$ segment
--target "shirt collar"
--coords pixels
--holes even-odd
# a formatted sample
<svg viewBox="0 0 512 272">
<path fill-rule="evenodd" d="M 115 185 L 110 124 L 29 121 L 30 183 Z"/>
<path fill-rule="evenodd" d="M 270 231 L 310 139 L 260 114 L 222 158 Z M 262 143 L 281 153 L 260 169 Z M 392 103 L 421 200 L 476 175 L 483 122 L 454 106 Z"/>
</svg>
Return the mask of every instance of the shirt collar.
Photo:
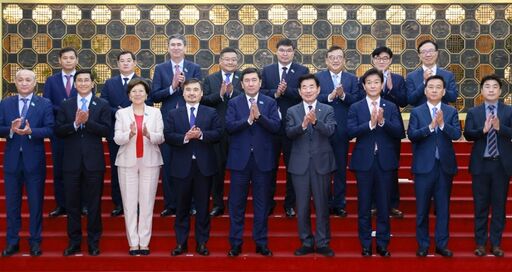
<svg viewBox="0 0 512 272">
<path fill-rule="evenodd" d="M 128 82 L 129 81 L 134 77 L 135 73 L 136 72 L 132 72 L 132 73 L 127 76 L 126 76 L 122 74 L 120 74 L 120 75 L 122 79 L 124 78 L 128 78 Z"/>
<path fill-rule="evenodd" d="M 85 97 L 87 101 L 87 105 L 89 105 L 92 99 L 93 94 L 92 91 L 86 96 Z M 80 108 L 82 96 L 79 94 L 77 94 L 77 101 Z"/>
<path fill-rule="evenodd" d="M 259 92 L 253 97 L 255 100 L 256 101 L 258 101 Z M 247 95 L 245 95 L 246 97 L 246 101 L 249 102 L 249 100 L 251 97 Z"/>
<path fill-rule="evenodd" d="M 285 67 L 287 68 L 287 71 L 290 71 L 291 66 L 292 62 L 291 62 L 287 65 L 286 66 L 282 65 L 279 61 L 278 64 L 279 71 L 282 71 L 282 68 Z"/>
<path fill-rule="evenodd" d="M 438 111 L 441 107 L 441 102 L 440 102 L 435 106 L 431 103 L 428 101 L 427 100 L 427 104 L 428 106 L 430 111 L 432 111 L 432 108 L 435 108 L 433 107 L 437 108 Z"/>
<path fill-rule="evenodd" d="M 183 71 L 184 65 L 184 59 L 182 59 L 179 63 L 175 63 L 172 59 L 171 61 L 173 69 L 174 72 L 174 67 L 177 65 L 179 65 L 181 70 Z"/>
<path fill-rule="evenodd" d="M 436 75 L 437 73 L 437 65 L 435 65 L 431 68 L 429 68 L 424 65 L 422 65 L 423 72 L 424 71 L 426 71 L 428 69 L 432 70 L 432 75 Z"/>
<path fill-rule="evenodd" d="M 335 75 L 337 75 L 340 79 L 341 77 L 341 76 L 343 72 L 344 71 L 341 71 L 337 74 L 336 74 L 333 72 L 329 70 L 331 77 L 331 78 Z"/>
<path fill-rule="evenodd" d="M 313 109 L 316 109 L 317 101 L 316 99 L 312 104 L 309 104 L 304 101 L 303 100 L 303 105 L 306 113 L 307 112 L 309 111 L 309 106 L 312 106 Z"/>
<path fill-rule="evenodd" d="M 61 75 L 62 73 L 62 78 L 65 79 L 66 79 L 66 76 L 71 75 L 72 75 L 73 78 L 76 72 L 76 70 L 73 70 L 70 74 L 66 74 L 63 70 L 62 72 Z"/>
<path fill-rule="evenodd" d="M 23 98 L 27 98 L 29 102 L 30 101 L 31 101 L 34 94 L 35 93 L 30 93 L 30 94 L 24 97 L 23 97 L 20 95 L 18 95 L 18 100 L 19 102 L 23 100 L 20 100 Z"/>
<path fill-rule="evenodd" d="M 186 107 L 188 112 L 190 112 L 190 108 L 194 107 L 195 108 L 195 112 L 196 114 L 199 106 L 199 103 L 192 104 L 186 103 Z"/>
<path fill-rule="evenodd" d="M 373 106 L 372 105 L 372 102 L 375 101 L 377 102 L 377 106 L 380 106 L 380 96 L 375 100 L 373 100 L 367 96 L 365 98 L 369 107 Z"/>
</svg>

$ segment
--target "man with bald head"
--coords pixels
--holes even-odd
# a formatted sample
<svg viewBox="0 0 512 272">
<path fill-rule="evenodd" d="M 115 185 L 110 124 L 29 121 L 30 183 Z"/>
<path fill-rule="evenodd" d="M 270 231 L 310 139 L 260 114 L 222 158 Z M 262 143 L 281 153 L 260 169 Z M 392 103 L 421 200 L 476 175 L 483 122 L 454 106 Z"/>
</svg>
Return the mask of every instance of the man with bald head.
<svg viewBox="0 0 512 272">
<path fill-rule="evenodd" d="M 36 78 L 34 72 L 27 70 L 19 70 L 15 77 L 15 83 L 18 94 L 8 97 L 0 103 L 0 136 L 6 139 L 3 167 L 4 166 L 6 208 L 7 220 L 6 247 L 2 252 L 2 256 L 11 256 L 19 251 L 19 233 L 21 226 L 21 205 L 23 186 L 26 191 L 28 200 L 30 216 L 29 236 L 30 256 L 39 256 L 42 252 L 40 248 L 42 228 L 42 209 L 46 168 L 44 140 L 52 135 L 54 119 L 51 102 L 47 99 L 34 94 L 36 83 Z"/>
</svg>

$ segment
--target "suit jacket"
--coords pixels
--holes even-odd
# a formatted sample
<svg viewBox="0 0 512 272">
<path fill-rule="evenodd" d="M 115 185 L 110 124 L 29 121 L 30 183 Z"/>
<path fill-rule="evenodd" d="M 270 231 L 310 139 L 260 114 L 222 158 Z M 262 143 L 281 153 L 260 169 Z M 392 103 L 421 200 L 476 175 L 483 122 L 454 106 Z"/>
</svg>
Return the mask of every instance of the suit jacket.
<svg viewBox="0 0 512 272">
<path fill-rule="evenodd" d="M 405 82 L 405 80 L 401 75 L 393 73 L 391 73 L 392 82 L 394 87 L 390 90 L 388 90 L 386 85 L 385 87 L 381 94 L 381 97 L 389 101 L 390 101 L 399 107 L 405 107 L 408 105 L 407 96 L 407 90 Z"/>
<path fill-rule="evenodd" d="M 4 172 L 13 173 L 16 171 L 21 149 L 23 153 L 23 164 L 27 173 L 36 173 L 39 171 L 43 177 L 45 176 L 46 164 L 45 158 L 44 139 L 53 135 L 54 117 L 51 102 L 47 99 L 34 94 L 29 102 L 29 106 L 26 117 L 30 125 L 32 132 L 30 135 L 19 135 L 14 133 L 11 138 L 10 134 L 11 122 L 20 117 L 20 112 L 18 99 L 18 95 L 12 96 L 4 99 L 0 104 L 0 136 L 6 139 L 4 155 Z"/>
<path fill-rule="evenodd" d="M 54 115 L 56 115 L 62 102 L 67 99 L 71 97 L 75 97 L 77 94 L 74 84 L 73 84 L 70 92 L 70 96 L 67 96 L 64 84 L 62 78 L 62 72 L 59 72 L 47 78 L 43 88 L 43 97 L 48 98 L 51 102 L 53 106 Z"/>
<path fill-rule="evenodd" d="M 292 145 L 290 159 L 286 170 L 292 174 L 299 175 L 305 174 L 307 169 L 314 170 L 319 174 L 326 175 L 338 169 L 335 162 L 335 157 L 329 139 L 333 134 L 336 128 L 336 122 L 334 116 L 334 111 L 331 106 L 317 102 L 315 110 L 317 121 L 315 126 L 309 125 L 305 131 L 302 126 L 305 114 L 303 102 L 289 108 L 286 117 L 286 134 L 292 141 Z M 313 165 L 309 165 L 312 158 Z"/>
<path fill-rule="evenodd" d="M 444 120 L 444 128 L 437 131 L 431 132 L 428 126 L 432 120 L 431 114 L 427 104 L 425 103 L 412 110 L 410 117 L 409 125 L 407 131 L 408 137 L 413 144 L 413 159 L 412 172 L 415 174 L 425 174 L 430 172 L 434 166 L 435 160 L 435 149 L 438 148 L 440 165 L 443 171 L 448 174 L 455 175 L 457 171 L 457 165 L 452 141 L 457 140 L 462 136 L 457 110 L 449 105 L 442 103 L 441 108 Z"/>
<path fill-rule="evenodd" d="M 225 118 L 228 102 L 233 98 L 244 92 L 243 91 L 241 85 L 241 81 L 240 72 L 238 71 L 235 72 L 232 80 L 233 91 L 230 97 L 225 96 L 223 97 L 220 96 L 220 91 L 223 81 L 222 76 L 222 72 L 220 71 L 210 75 L 204 80 L 203 89 L 203 96 L 200 104 L 215 108 L 222 125 L 224 126 L 225 122 Z"/>
<path fill-rule="evenodd" d="M 230 142 L 226 169 L 236 170 L 240 171 L 245 169 L 251 154 L 251 148 L 259 170 L 264 171 L 271 171 L 275 166 L 275 152 L 273 142 L 273 135 L 279 131 L 281 121 L 278 114 L 277 105 L 275 100 L 265 95 L 259 94 L 257 103 L 261 116 L 251 126 L 248 122 L 249 110 L 247 99 L 245 95 L 240 95 L 230 100 L 228 106 L 226 117 L 226 127 L 227 131 L 230 136 Z"/>
<path fill-rule="evenodd" d="M 427 101 L 426 97 L 424 93 L 424 88 L 425 88 L 423 75 L 424 71 L 422 67 L 408 74 L 406 78 L 407 99 L 409 104 L 415 107 L 421 105 Z M 457 87 L 455 81 L 454 76 L 452 72 L 441 68 L 438 65 L 437 69 L 436 74 L 444 78 L 446 89 L 446 93 L 442 100 L 443 103 L 455 102 L 457 98 L 458 94 Z"/>
<path fill-rule="evenodd" d="M 198 167 L 203 176 L 213 176 L 217 171 L 217 164 L 214 150 L 213 143 L 219 141 L 223 133 L 223 129 L 215 109 L 203 105 L 199 105 L 196 113 L 195 126 L 201 129 L 202 133 L 202 139 L 191 139 L 188 143 L 184 143 L 185 134 L 190 130 L 190 125 L 186 106 L 171 110 L 167 119 L 168 124 L 165 127 L 165 138 L 167 143 L 173 145 L 173 155 L 171 163 L 172 168 L 171 175 L 178 178 L 184 178 L 190 175 L 192 160 L 192 156 L 195 156 Z"/>
<path fill-rule="evenodd" d="M 371 168 L 376 156 L 382 169 L 388 171 L 398 169 L 399 163 L 398 153 L 395 150 L 396 147 L 395 142 L 403 137 L 403 127 L 400 121 L 399 113 L 396 106 L 392 102 L 381 98 L 379 106 L 384 109 L 384 124 L 382 127 L 377 124 L 373 130 L 370 130 L 369 123 L 371 115 L 366 99 L 361 100 L 351 105 L 349 109 L 347 124 L 348 133 L 350 138 L 357 138 L 355 146 L 353 150 L 350 165 L 350 169 L 357 171 L 369 171 Z M 376 144 L 378 149 L 377 156 L 374 155 Z"/>
<path fill-rule="evenodd" d="M 77 102 L 76 98 L 69 99 L 63 102 L 57 116 L 55 130 L 55 134 L 62 139 L 65 147 L 63 157 L 63 171 L 81 171 L 83 165 L 87 171 L 105 171 L 105 166 L 104 151 L 102 138 L 108 136 L 110 132 L 111 122 L 111 114 L 110 109 L 106 101 L 93 95 L 88 108 L 89 115 L 88 120 L 83 127 L 75 130 L 74 125 L 75 117 L 77 109 Z"/>
<path fill-rule="evenodd" d="M 470 141 L 474 141 L 471 156 L 469 168 L 470 173 L 477 175 L 482 173 L 484 153 L 487 145 L 487 134 L 482 133 L 486 118 L 485 104 L 482 105 L 469 109 L 466 118 L 464 133 L 466 140 Z M 505 171 L 508 175 L 512 175 L 512 107 L 500 102 L 497 108 L 497 116 L 500 121 L 500 128 L 497 132 L 497 145 L 500 157 L 500 161 Z"/>
<path fill-rule="evenodd" d="M 182 89 L 179 87 L 171 96 L 170 89 L 174 75 L 174 68 L 170 60 L 156 66 L 153 78 L 152 90 L 150 94 L 151 100 L 156 103 L 162 103 L 161 108 L 162 116 L 166 118 L 169 111 L 174 108 L 180 107 L 185 105 Z M 202 80 L 200 66 L 190 61 L 184 60 L 183 71 L 186 79 L 194 78 Z"/>
<path fill-rule="evenodd" d="M 136 148 L 136 143 L 137 135 L 131 138 L 129 137 L 130 131 L 130 126 L 135 120 L 133 109 L 134 108 L 130 106 L 117 111 L 116 116 L 114 140 L 120 147 L 116 158 L 115 165 L 123 167 L 135 167 L 137 163 Z M 146 126 L 150 135 L 150 139 L 143 136 L 143 154 L 142 161 L 144 166 L 151 167 L 159 166 L 163 164 L 162 156 L 161 155 L 159 145 L 164 142 L 163 129 L 163 122 L 161 112 L 156 108 L 149 106 L 144 107 L 143 127 Z"/>
</svg>

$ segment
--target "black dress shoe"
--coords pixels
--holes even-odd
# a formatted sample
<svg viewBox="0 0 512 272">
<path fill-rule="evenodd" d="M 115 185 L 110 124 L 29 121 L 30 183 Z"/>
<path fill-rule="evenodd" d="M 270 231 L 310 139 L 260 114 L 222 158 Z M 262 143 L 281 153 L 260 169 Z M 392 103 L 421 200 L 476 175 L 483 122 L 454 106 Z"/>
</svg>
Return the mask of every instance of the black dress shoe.
<svg viewBox="0 0 512 272">
<path fill-rule="evenodd" d="M 341 208 L 332 208 L 330 212 L 333 215 L 340 217 L 347 217 L 347 211 L 346 213 L 345 209 Z"/>
<path fill-rule="evenodd" d="M 117 206 L 112 210 L 111 215 L 112 217 L 116 217 L 124 214 L 123 207 L 121 206 Z"/>
<path fill-rule="evenodd" d="M 363 248 L 361 254 L 364 257 L 371 257 L 372 255 L 372 249 L 370 248 Z"/>
<path fill-rule="evenodd" d="M 208 256 L 210 253 L 208 249 L 207 248 L 205 243 L 200 243 L 202 244 L 197 244 L 196 247 L 196 252 L 200 255 L 204 256 Z"/>
<path fill-rule="evenodd" d="M 176 209 L 174 208 L 165 208 L 160 214 L 161 217 L 164 217 L 174 215 L 176 214 Z"/>
<path fill-rule="evenodd" d="M 57 206 L 56 208 L 49 213 L 49 217 L 56 217 L 64 215 L 66 215 L 66 211 L 63 207 Z"/>
<path fill-rule="evenodd" d="M 18 252 L 19 252 L 19 244 L 16 244 L 12 245 L 8 245 L 2 252 L 2 256 L 7 257 L 7 256 L 11 256 Z"/>
<path fill-rule="evenodd" d="M 263 256 L 272 256 L 273 254 L 271 250 L 265 245 L 257 245 L 256 248 L 256 253 L 261 254 Z"/>
<path fill-rule="evenodd" d="M 211 210 L 210 215 L 210 216 L 215 217 L 219 216 L 223 214 L 224 214 L 224 209 L 223 209 L 219 207 L 215 207 Z"/>
<path fill-rule="evenodd" d="M 30 246 L 30 250 L 29 252 L 31 256 L 41 256 L 42 254 L 42 250 L 40 249 L 40 245 L 36 243 Z"/>
<path fill-rule="evenodd" d="M 88 214 L 88 208 L 86 207 L 82 207 L 81 211 L 81 215 L 83 216 L 87 216 Z"/>
<path fill-rule="evenodd" d="M 230 250 L 229 250 L 227 255 L 231 257 L 235 257 L 239 255 L 240 255 L 241 251 L 241 246 L 232 246 Z"/>
<path fill-rule="evenodd" d="M 333 250 L 329 247 L 327 246 L 323 246 L 325 247 L 317 247 L 315 252 L 326 257 L 333 257 L 335 255 Z"/>
<path fill-rule="evenodd" d="M 177 245 L 171 252 L 171 256 L 178 256 L 183 254 L 187 252 L 188 250 L 186 245 Z"/>
<path fill-rule="evenodd" d="M 148 248 L 144 249 L 139 249 L 139 254 L 145 256 L 151 255 L 150 254 L 150 249 Z"/>
<path fill-rule="evenodd" d="M 315 251 L 313 246 L 304 246 L 304 245 L 299 248 L 295 250 L 294 255 L 297 256 L 301 256 L 309 254 L 316 252 Z"/>
<path fill-rule="evenodd" d="M 421 249 L 421 248 L 416 251 L 416 256 L 421 257 L 426 257 L 428 254 L 428 249 Z"/>
<path fill-rule="evenodd" d="M 480 245 L 479 247 L 478 245 L 474 251 L 474 254 L 479 257 L 482 257 L 486 255 L 486 252 L 485 247 Z"/>
<path fill-rule="evenodd" d="M 437 248 L 436 246 L 435 253 L 436 253 L 444 257 L 451 257 L 453 256 L 453 252 L 450 250 L 446 248 Z"/>
<path fill-rule="evenodd" d="M 131 256 L 135 256 L 140 254 L 139 250 L 137 249 L 133 250 L 129 250 L 128 254 Z"/>
<path fill-rule="evenodd" d="M 402 219 L 404 216 L 403 212 L 397 209 L 393 208 L 392 208 L 389 213 L 390 217 L 400 219 Z"/>
<path fill-rule="evenodd" d="M 100 250 L 99 247 L 95 246 L 89 246 L 88 248 L 88 252 L 90 256 L 98 256 L 100 254 Z"/>
<path fill-rule="evenodd" d="M 63 255 L 63 256 L 67 256 L 74 255 L 81 252 L 81 247 L 78 245 L 72 245 L 70 246 L 64 250 Z"/>
<path fill-rule="evenodd" d="M 379 255 L 383 257 L 390 257 L 391 255 L 389 251 L 388 251 L 386 247 L 383 247 L 377 246 L 376 250 Z"/>
<path fill-rule="evenodd" d="M 494 256 L 499 257 L 504 257 L 504 251 L 498 246 L 492 246 L 491 248 L 491 252 Z"/>
<path fill-rule="evenodd" d="M 292 217 L 296 216 L 296 212 L 295 212 L 294 208 L 285 208 L 285 213 L 286 217 Z"/>
</svg>

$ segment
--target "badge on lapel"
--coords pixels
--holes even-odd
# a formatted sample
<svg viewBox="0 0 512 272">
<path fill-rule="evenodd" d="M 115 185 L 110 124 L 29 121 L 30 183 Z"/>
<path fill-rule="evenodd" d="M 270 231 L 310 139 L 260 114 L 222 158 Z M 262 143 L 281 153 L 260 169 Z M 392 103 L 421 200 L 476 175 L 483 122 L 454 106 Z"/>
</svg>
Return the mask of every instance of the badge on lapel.
<svg viewBox="0 0 512 272">
<path fill-rule="evenodd" d="M 185 73 L 188 73 L 188 69 L 186 68 L 184 68 Z"/>
<path fill-rule="evenodd" d="M 259 104 L 262 105 L 265 103 L 263 101 L 259 101 Z"/>
<path fill-rule="evenodd" d="M 290 71 L 291 73 L 295 73 L 294 69 L 291 69 Z"/>
<path fill-rule="evenodd" d="M 96 102 L 94 101 L 91 102 L 93 103 L 91 104 L 96 105 Z"/>
<path fill-rule="evenodd" d="M 30 105 L 32 106 L 35 106 L 35 103 L 33 102 L 32 101 Z"/>
</svg>

